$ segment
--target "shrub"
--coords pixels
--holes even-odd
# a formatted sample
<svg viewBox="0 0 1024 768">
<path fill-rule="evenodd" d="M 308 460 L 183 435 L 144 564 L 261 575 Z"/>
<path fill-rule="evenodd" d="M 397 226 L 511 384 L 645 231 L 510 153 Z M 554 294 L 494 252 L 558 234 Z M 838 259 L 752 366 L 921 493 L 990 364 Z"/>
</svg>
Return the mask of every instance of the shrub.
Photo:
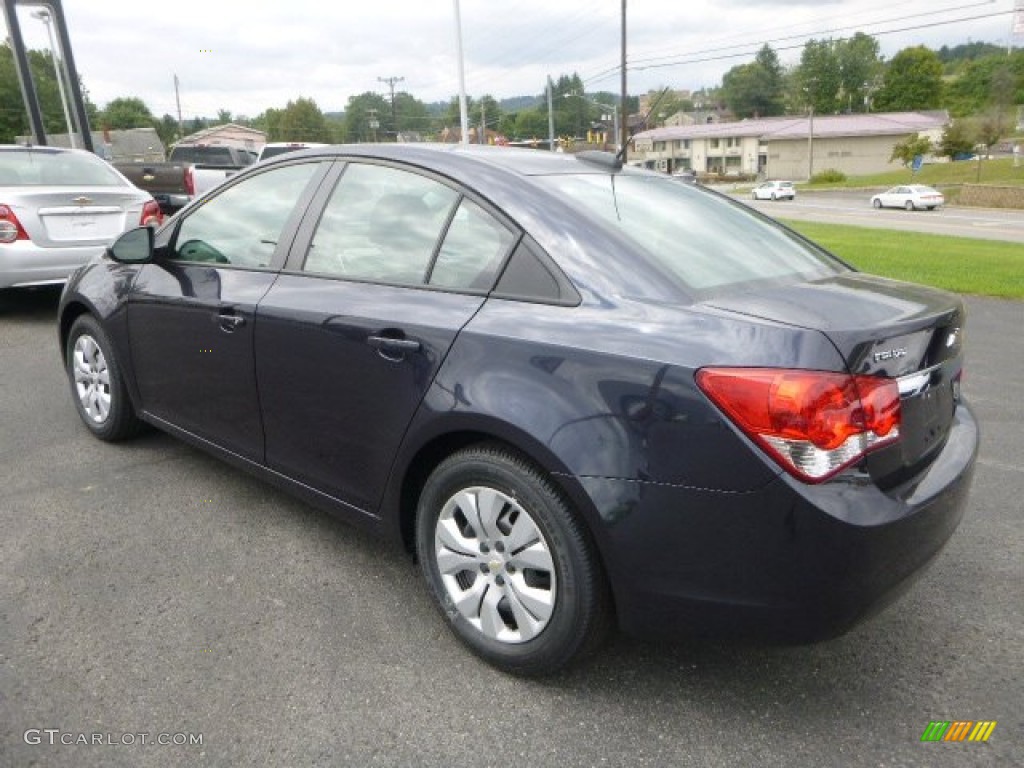
<svg viewBox="0 0 1024 768">
<path fill-rule="evenodd" d="M 841 183 L 846 181 L 847 177 L 843 172 L 835 169 L 827 169 L 814 175 L 811 179 L 811 184 L 826 183 Z"/>
</svg>

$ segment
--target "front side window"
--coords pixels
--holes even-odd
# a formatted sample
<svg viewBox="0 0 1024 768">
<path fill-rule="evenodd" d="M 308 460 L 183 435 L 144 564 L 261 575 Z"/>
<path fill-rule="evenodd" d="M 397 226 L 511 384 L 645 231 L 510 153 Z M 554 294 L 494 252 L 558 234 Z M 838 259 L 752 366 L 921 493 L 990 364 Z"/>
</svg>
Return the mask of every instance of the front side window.
<svg viewBox="0 0 1024 768">
<path fill-rule="evenodd" d="M 182 261 L 227 264 L 248 268 L 264 268 L 269 266 L 286 223 L 320 164 L 313 162 L 286 166 L 248 177 L 189 212 L 178 229 L 171 258 Z"/>
</svg>

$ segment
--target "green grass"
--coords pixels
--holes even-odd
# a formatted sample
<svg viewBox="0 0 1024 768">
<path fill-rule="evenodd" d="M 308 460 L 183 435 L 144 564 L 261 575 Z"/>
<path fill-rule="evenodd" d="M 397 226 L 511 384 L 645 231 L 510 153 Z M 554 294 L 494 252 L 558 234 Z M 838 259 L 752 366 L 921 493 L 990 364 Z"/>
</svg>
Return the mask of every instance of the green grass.
<svg viewBox="0 0 1024 768">
<path fill-rule="evenodd" d="M 875 229 L 790 220 L 785 222 L 790 227 L 819 243 L 860 270 L 892 278 L 925 284 L 955 292 L 1018 299 L 1024 299 L 1024 245 L 1017 243 L 942 236 L 900 231 Z"/>
<path fill-rule="evenodd" d="M 927 164 L 916 175 L 909 169 L 902 169 L 873 175 L 852 177 L 841 183 L 817 184 L 809 185 L 801 183 L 800 188 L 816 189 L 837 188 L 886 187 L 900 184 L 915 183 L 937 186 L 957 185 L 965 183 L 978 183 L 979 163 L 975 161 L 960 161 L 956 162 Z M 1012 157 L 980 161 L 980 183 L 993 184 L 1024 185 L 1024 159 L 1019 160 L 1020 164 L 1014 168 Z"/>
</svg>

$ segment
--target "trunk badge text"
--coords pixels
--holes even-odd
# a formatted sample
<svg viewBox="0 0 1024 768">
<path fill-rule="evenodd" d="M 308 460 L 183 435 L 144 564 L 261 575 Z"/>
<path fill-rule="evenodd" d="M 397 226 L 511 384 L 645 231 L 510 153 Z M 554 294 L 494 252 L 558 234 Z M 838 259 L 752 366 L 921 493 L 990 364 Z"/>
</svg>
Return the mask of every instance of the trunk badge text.
<svg viewBox="0 0 1024 768">
<path fill-rule="evenodd" d="M 895 348 L 874 353 L 874 361 L 877 362 L 897 359 L 907 355 L 907 348 L 903 347 L 904 348 Z"/>
</svg>

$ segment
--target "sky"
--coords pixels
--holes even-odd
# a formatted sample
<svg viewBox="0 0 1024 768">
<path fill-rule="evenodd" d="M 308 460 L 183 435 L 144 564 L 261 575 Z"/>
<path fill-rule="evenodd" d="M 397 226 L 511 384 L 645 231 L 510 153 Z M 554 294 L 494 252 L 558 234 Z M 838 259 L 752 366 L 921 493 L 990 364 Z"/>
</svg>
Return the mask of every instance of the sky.
<svg viewBox="0 0 1024 768">
<path fill-rule="evenodd" d="M 455 0 L 372 0 L 368 2 L 304 0 L 271 3 L 254 0 L 180 0 L 167 4 L 141 3 L 137 0 L 63 0 L 76 64 L 93 101 L 101 108 L 114 97 L 133 96 L 143 99 L 155 115 L 177 114 L 173 77 L 179 77 L 182 117 L 214 116 L 223 108 L 238 116 L 252 117 L 301 96 L 314 99 L 324 112 L 343 111 L 350 97 L 368 91 L 389 94 L 388 78 L 403 78 L 394 85 L 424 102 L 447 101 L 459 92 Z M 883 55 L 890 57 L 907 45 L 950 46 L 974 40 L 1006 45 L 1011 38 L 1011 13 L 1015 0 L 635 0 L 627 0 L 628 91 L 634 95 L 665 86 L 691 90 L 718 85 L 727 69 L 750 61 L 761 44 L 770 43 L 784 64 L 796 64 L 807 38 L 840 38 L 860 31 L 877 36 Z M 466 92 L 471 96 L 509 97 L 542 93 L 547 75 L 579 73 L 588 92 L 619 91 L 622 0 L 460 0 Z M 24 7 L 18 14 L 29 47 L 48 48 L 45 26 Z"/>
</svg>

